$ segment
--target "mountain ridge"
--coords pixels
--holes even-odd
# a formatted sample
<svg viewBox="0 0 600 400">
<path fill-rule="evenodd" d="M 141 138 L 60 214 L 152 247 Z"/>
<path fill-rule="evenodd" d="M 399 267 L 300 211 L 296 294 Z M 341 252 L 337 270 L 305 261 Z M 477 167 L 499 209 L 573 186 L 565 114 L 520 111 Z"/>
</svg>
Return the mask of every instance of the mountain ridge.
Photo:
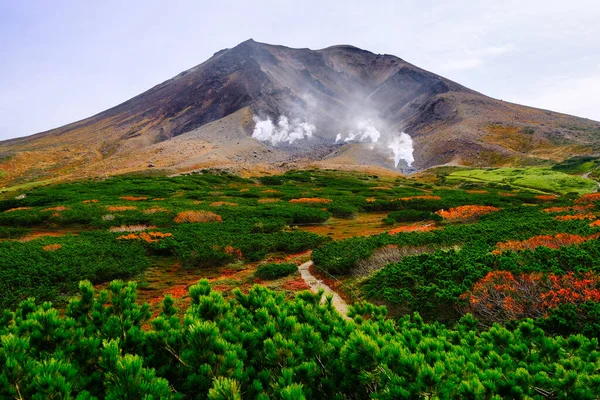
<svg viewBox="0 0 600 400">
<path fill-rule="evenodd" d="M 478 166 L 533 165 L 560 161 L 571 156 L 597 153 L 600 148 L 600 123 L 589 120 L 497 100 L 389 54 L 377 54 L 349 45 L 336 45 L 317 50 L 266 44 L 249 39 L 232 48 L 220 50 L 207 60 L 175 76 L 124 102 L 83 120 L 30 136 L 0 142 L 0 153 L 6 156 L 0 166 L 4 173 L 0 181 L 4 184 L 43 178 L 61 179 L 113 174 L 161 167 L 174 172 L 185 172 L 183 165 L 218 167 L 212 162 L 203 162 L 204 153 L 186 154 L 186 158 L 177 159 L 178 149 L 167 150 L 173 157 L 163 161 L 154 152 L 158 147 L 164 150 L 174 138 L 192 132 L 197 144 L 211 147 L 216 137 L 205 125 L 219 121 L 230 128 L 251 138 L 257 120 L 270 120 L 275 130 L 280 116 L 287 116 L 293 130 L 296 123 L 314 127 L 303 139 L 270 147 L 271 153 L 288 154 L 272 161 L 292 168 L 306 164 L 329 166 L 348 144 L 335 138 L 370 137 L 360 129 L 373 129 L 378 132 L 378 141 L 350 141 L 364 153 L 364 157 L 356 156 L 356 167 L 362 166 L 360 158 L 370 159 L 373 167 L 405 171 L 410 163 L 406 161 L 394 169 L 390 145 L 402 131 L 412 136 L 414 151 L 414 167 L 420 169 L 443 164 L 454 164 Z M 272 164 L 268 158 L 255 157 L 255 152 L 262 152 L 266 143 L 244 140 L 245 147 L 234 151 L 235 159 L 216 157 L 234 169 L 250 169 L 253 164 Z M 108 159 L 110 166 L 93 168 Z M 219 143 L 216 148 L 223 149 L 228 143 Z"/>
</svg>

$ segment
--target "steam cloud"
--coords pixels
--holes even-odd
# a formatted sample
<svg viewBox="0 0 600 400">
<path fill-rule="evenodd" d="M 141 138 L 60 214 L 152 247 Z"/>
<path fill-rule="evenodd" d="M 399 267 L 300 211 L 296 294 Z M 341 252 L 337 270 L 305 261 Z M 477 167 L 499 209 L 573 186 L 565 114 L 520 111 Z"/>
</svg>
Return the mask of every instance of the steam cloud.
<svg viewBox="0 0 600 400">
<path fill-rule="evenodd" d="M 368 143 L 371 150 L 377 148 L 391 150 L 395 169 L 403 159 L 409 167 L 414 163 L 413 149 L 413 140 L 406 132 L 392 133 L 388 129 L 384 129 L 383 133 L 377 129 L 371 119 L 357 120 L 356 128 L 346 134 L 338 133 L 335 139 L 335 143 Z M 263 120 L 256 116 L 253 117 L 255 126 L 252 137 L 263 142 L 268 142 L 274 146 L 286 143 L 291 144 L 299 140 L 312 138 L 316 130 L 315 125 L 296 119 L 290 121 L 287 116 L 281 115 L 275 123 L 269 118 Z"/>
<path fill-rule="evenodd" d="M 357 131 L 352 131 L 344 140 L 345 142 L 356 141 L 361 142 L 365 142 L 369 141 L 375 144 L 379 139 L 381 135 L 379 131 L 373 126 L 371 119 L 366 121 L 359 121 L 357 125 Z"/>
<path fill-rule="evenodd" d="M 274 146 L 286 142 L 290 144 L 298 140 L 311 138 L 316 129 L 315 126 L 309 123 L 298 120 L 294 120 L 290 122 L 287 116 L 281 115 L 275 125 L 268 117 L 266 120 L 262 120 L 256 116 L 252 117 L 255 123 L 255 127 L 253 132 L 252 137 L 260 141 L 269 142 Z"/>
<path fill-rule="evenodd" d="M 380 131 L 376 129 L 371 120 L 362 120 L 357 123 L 357 130 L 351 132 L 344 138 L 342 134 L 338 133 L 336 137 L 336 144 L 342 140 L 346 142 L 373 143 L 377 143 L 392 151 L 393 155 L 395 168 L 397 168 L 401 160 L 404 160 L 410 168 L 414 161 L 413 150 L 414 152 L 412 137 L 403 131 L 398 135 L 390 134 L 386 135 L 382 135 Z"/>
<path fill-rule="evenodd" d="M 410 167 L 414 161 L 413 150 L 413 142 L 411 136 L 404 132 L 400 132 L 399 136 L 394 137 L 388 145 L 388 148 L 391 149 L 394 155 L 394 160 L 395 166 L 396 168 L 401 160 L 405 160 L 408 166 Z"/>
</svg>

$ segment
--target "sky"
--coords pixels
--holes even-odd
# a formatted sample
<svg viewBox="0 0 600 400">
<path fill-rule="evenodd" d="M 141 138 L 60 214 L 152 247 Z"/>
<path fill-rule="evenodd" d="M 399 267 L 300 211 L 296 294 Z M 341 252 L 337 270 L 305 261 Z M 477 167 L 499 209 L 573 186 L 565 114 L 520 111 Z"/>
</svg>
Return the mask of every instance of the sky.
<svg viewBox="0 0 600 400">
<path fill-rule="evenodd" d="M 95 2 L 75 0 L 0 0 L 0 140 L 37 133 L 88 117 L 120 103 L 204 61 L 220 49 L 232 47 L 250 37 L 259 42 L 315 49 L 337 44 L 350 44 L 377 53 L 395 55 L 418 66 L 446 77 L 494 98 L 580 116 L 600 121 L 600 5 L 597 0 L 485 0 L 407 1 L 302 0 L 206 1 L 106 0 Z"/>
</svg>

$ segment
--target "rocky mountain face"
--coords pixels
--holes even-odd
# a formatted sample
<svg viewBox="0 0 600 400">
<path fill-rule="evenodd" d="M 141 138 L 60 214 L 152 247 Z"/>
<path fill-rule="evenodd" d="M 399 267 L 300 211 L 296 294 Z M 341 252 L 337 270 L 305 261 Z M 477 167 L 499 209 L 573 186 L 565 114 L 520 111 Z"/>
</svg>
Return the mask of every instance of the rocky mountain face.
<svg viewBox="0 0 600 400">
<path fill-rule="evenodd" d="M 364 168 L 369 166 L 394 170 L 420 169 L 440 164 L 454 164 L 478 166 L 533 165 L 556 161 L 575 155 L 596 153 L 600 147 L 600 123 L 579 118 L 495 100 L 391 55 L 379 55 L 347 45 L 335 46 L 320 50 L 297 49 L 260 43 L 249 40 L 233 48 L 219 51 L 208 60 L 115 107 L 89 118 L 51 131 L 0 143 L 2 178 L 5 184 L 23 181 L 105 175 L 155 168 L 178 172 L 211 167 L 253 171 L 305 166 Z"/>
</svg>

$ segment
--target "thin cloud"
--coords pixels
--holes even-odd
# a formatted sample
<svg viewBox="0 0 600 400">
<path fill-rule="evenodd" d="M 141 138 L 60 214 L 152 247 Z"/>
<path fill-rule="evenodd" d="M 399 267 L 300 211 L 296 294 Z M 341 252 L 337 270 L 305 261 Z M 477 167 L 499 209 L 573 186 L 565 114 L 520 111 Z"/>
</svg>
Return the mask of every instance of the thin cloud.
<svg viewBox="0 0 600 400">
<path fill-rule="evenodd" d="M 269 0 L 245 1 L 233 0 L 228 8 L 216 3 L 181 0 L 167 6 L 160 0 L 107 0 L 100 2 L 32 2 L 0 0 L 0 102 L 0 140 L 39 132 L 87 117 L 116 105 L 205 60 L 217 51 L 252 37 L 258 41 L 295 47 L 319 48 L 345 43 L 378 53 L 394 54 L 418 66 L 446 77 L 489 96 L 540 107 L 535 101 L 545 100 L 554 110 L 589 116 L 589 109 L 600 109 L 600 100 L 581 94 L 587 101 L 574 102 L 569 79 L 557 87 L 551 78 L 562 74 L 575 78 L 598 76 L 600 24 L 600 3 L 596 0 L 508 0 L 500 2 L 484 2 L 475 0 L 433 1 L 424 8 L 422 0 L 382 0 L 371 5 L 359 0 L 280 2 Z M 567 95 L 549 100 L 559 90 L 567 90 Z M 271 22 L 262 24 L 247 24 L 266 19 Z M 574 103 L 584 108 L 573 110 Z"/>
<path fill-rule="evenodd" d="M 556 79 L 546 79 L 538 83 L 538 88 L 531 95 L 522 97 L 517 101 L 541 108 L 552 110 L 559 110 L 564 113 L 580 116 L 595 120 L 600 122 L 600 108 L 598 105 L 598 93 L 600 93 L 600 73 L 596 76 L 582 77 L 556 77 Z"/>
<path fill-rule="evenodd" d="M 439 72 L 459 71 L 472 69 L 480 67 L 492 62 L 497 58 L 505 55 L 515 50 L 515 46 L 511 44 L 506 45 L 483 47 L 485 48 L 467 50 L 457 57 L 441 63 L 440 64 Z"/>
</svg>

